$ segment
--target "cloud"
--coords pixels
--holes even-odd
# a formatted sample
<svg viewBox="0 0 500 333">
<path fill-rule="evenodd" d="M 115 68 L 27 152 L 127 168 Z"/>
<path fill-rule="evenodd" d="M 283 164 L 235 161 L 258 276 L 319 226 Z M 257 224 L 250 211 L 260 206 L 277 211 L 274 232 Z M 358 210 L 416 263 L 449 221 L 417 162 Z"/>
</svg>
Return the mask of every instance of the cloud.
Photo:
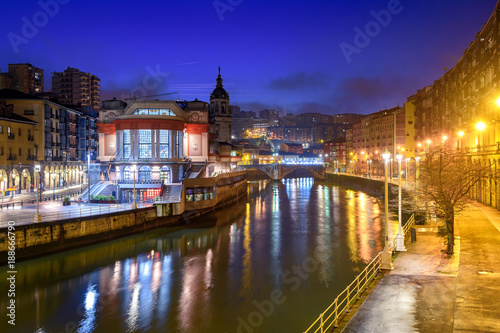
<svg viewBox="0 0 500 333">
<path fill-rule="evenodd" d="M 305 89 L 320 88 L 325 89 L 330 85 L 328 77 L 324 74 L 320 72 L 308 73 L 303 72 L 299 72 L 288 76 L 271 80 L 269 84 L 269 88 L 275 90 L 298 90 Z"/>
<path fill-rule="evenodd" d="M 419 79 L 388 74 L 383 77 L 379 78 L 361 77 L 363 76 L 348 78 L 340 82 L 334 91 L 330 100 L 332 104 L 339 113 L 356 113 L 367 114 L 394 107 L 399 104 L 401 106 L 406 101 L 408 96 L 416 93 L 417 89 L 423 86 Z"/>
</svg>

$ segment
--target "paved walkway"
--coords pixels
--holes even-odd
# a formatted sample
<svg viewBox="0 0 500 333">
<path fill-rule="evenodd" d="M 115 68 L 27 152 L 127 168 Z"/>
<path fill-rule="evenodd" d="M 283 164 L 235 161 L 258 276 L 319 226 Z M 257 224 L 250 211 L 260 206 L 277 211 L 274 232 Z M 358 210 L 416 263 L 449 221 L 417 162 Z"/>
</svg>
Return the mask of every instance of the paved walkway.
<svg viewBox="0 0 500 333">
<path fill-rule="evenodd" d="M 498 297 L 500 296 L 500 211 L 475 203 L 456 217 L 456 236 L 455 255 L 449 258 L 441 254 L 441 249 L 445 248 L 442 238 L 438 235 L 436 226 L 417 229 L 417 242 L 407 244 L 408 251 L 399 253 L 394 262 L 395 269 L 384 276 L 342 332 L 392 332 L 396 333 L 417 332 L 500 332 L 500 309 Z"/>
<path fill-rule="evenodd" d="M 134 209 L 132 203 L 112 204 L 97 204 L 83 203 L 79 204 L 75 201 L 79 196 L 72 197 L 73 202 L 68 206 L 62 206 L 62 199 L 56 200 L 52 200 L 54 194 L 61 198 L 66 195 L 70 195 L 77 192 L 81 188 L 80 185 L 57 188 L 55 191 L 46 191 L 41 195 L 42 200 L 39 204 L 39 212 L 43 221 L 54 221 L 60 219 L 66 219 L 70 217 L 76 217 L 92 215 L 97 215 L 110 212 Z M 0 227 L 5 227 L 9 221 L 15 221 L 17 225 L 29 224 L 34 223 L 36 211 L 36 202 L 34 193 L 15 194 L 13 198 L 9 196 L 0 199 L 0 216 Z M 137 203 L 137 208 L 147 207 L 151 204 L 143 203 Z M 46 197 L 49 201 L 45 202 Z"/>
</svg>

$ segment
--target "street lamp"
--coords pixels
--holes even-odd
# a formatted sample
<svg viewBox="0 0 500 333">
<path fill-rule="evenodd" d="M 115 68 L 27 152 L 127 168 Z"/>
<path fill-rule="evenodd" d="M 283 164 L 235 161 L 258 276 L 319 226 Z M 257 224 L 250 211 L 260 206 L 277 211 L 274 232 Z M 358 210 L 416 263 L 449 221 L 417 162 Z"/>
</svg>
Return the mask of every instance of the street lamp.
<svg viewBox="0 0 500 333">
<path fill-rule="evenodd" d="M 370 178 L 370 165 L 372 162 L 372 160 L 367 160 L 367 177 Z"/>
<path fill-rule="evenodd" d="M 430 146 L 431 140 L 429 139 L 426 141 L 427 145 L 427 153 L 431 152 L 430 151 Z"/>
<path fill-rule="evenodd" d="M 53 184 L 53 200 L 55 200 L 55 182 L 56 174 L 57 173 L 53 172 L 52 171 L 51 176 Z"/>
<path fill-rule="evenodd" d="M 393 270 L 392 259 L 392 253 L 389 248 L 388 239 L 388 233 L 389 221 L 388 212 L 389 214 L 388 205 L 388 165 L 390 157 L 390 153 L 386 150 L 382 155 L 384 159 L 385 179 L 385 246 L 384 250 L 381 255 L 381 269 L 389 270 Z"/>
<path fill-rule="evenodd" d="M 463 131 L 459 131 L 458 133 L 459 139 L 457 141 L 457 151 L 459 151 L 461 147 L 461 141 L 464 134 L 464 132 Z"/>
<path fill-rule="evenodd" d="M 408 165 L 411 160 L 411 158 L 406 158 L 405 161 L 405 165 L 406 169 L 405 174 L 405 182 L 407 185 L 408 181 Z"/>
<path fill-rule="evenodd" d="M 484 122 L 480 121 L 475 126 L 478 131 L 481 132 L 486 128 L 486 124 Z M 478 152 L 479 152 L 480 142 L 481 133 L 479 133 L 478 136 L 478 140 L 477 144 L 478 148 Z M 484 137 L 483 139 L 483 147 L 484 145 Z"/>
<path fill-rule="evenodd" d="M 136 167 L 134 164 L 131 169 L 132 169 L 133 173 L 133 208 L 135 209 L 137 208 L 136 199 L 136 192 L 135 183 L 136 177 L 135 175 Z"/>
<path fill-rule="evenodd" d="M 39 189 L 40 185 L 40 177 L 41 165 L 38 163 L 36 163 L 35 166 L 35 179 L 36 199 L 37 199 L 36 206 L 36 222 L 41 222 L 41 216 L 39 213 L 39 203 L 40 199 L 39 197 L 40 193 Z"/>
<path fill-rule="evenodd" d="M 90 154 L 87 155 L 88 161 L 88 203 L 90 203 L 90 194 L 91 186 L 90 169 Z"/>
<path fill-rule="evenodd" d="M 14 169 L 12 172 L 12 186 L 11 197 L 13 200 L 13 196 L 15 191 L 15 178 Z"/>
<path fill-rule="evenodd" d="M 398 234 L 396 237 L 396 250 L 399 251 L 406 251 L 406 249 L 404 243 L 404 238 L 402 234 L 402 213 L 401 192 L 401 165 L 402 155 L 398 154 L 396 157 L 398 161 Z"/>
<path fill-rule="evenodd" d="M 416 159 L 416 165 L 415 182 L 415 189 L 417 188 L 417 184 L 419 175 L 419 169 L 418 165 L 421 158 L 422 157 L 418 157 L 414 158 Z"/>
</svg>

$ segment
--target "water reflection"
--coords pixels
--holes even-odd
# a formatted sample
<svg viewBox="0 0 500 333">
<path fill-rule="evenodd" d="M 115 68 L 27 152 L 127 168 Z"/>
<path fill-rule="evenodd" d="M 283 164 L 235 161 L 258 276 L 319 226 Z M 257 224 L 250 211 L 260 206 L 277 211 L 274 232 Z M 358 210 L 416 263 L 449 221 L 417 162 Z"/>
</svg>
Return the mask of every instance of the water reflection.
<svg viewBox="0 0 500 333">
<path fill-rule="evenodd" d="M 377 200 L 362 193 L 327 184 L 317 184 L 310 178 L 296 178 L 277 183 L 259 182 L 249 184 L 247 200 L 193 222 L 194 227 L 157 230 L 142 234 L 55 255 L 19 263 L 16 298 L 18 321 L 15 332 L 231 332 L 251 330 L 258 332 L 284 332 L 299 331 L 313 320 L 351 280 L 383 247 L 384 220 Z M 267 306 L 276 292 L 281 293 L 281 302 Z M 14 331 L 4 321 L 0 321 L 0 332 Z M 1 298 L 0 316 L 5 318 L 6 300 Z M 398 230 L 395 222 L 390 233 Z M 264 303 L 268 310 L 261 310 Z"/>
</svg>

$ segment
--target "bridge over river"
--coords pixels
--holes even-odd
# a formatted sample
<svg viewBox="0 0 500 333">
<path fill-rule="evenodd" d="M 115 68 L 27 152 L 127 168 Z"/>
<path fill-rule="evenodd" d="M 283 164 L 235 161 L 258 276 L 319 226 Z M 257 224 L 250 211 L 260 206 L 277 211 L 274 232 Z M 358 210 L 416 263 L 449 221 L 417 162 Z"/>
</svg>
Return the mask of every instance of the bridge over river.
<svg viewBox="0 0 500 333">
<path fill-rule="evenodd" d="M 285 177 L 292 172 L 296 170 L 305 170 L 310 172 L 312 176 L 316 179 L 323 180 L 325 179 L 325 169 L 323 165 L 317 165 L 295 164 L 284 164 L 275 163 L 271 164 L 265 164 L 243 165 L 238 165 L 237 170 L 257 170 L 265 174 L 269 177 L 274 180 L 281 180 Z"/>
</svg>

